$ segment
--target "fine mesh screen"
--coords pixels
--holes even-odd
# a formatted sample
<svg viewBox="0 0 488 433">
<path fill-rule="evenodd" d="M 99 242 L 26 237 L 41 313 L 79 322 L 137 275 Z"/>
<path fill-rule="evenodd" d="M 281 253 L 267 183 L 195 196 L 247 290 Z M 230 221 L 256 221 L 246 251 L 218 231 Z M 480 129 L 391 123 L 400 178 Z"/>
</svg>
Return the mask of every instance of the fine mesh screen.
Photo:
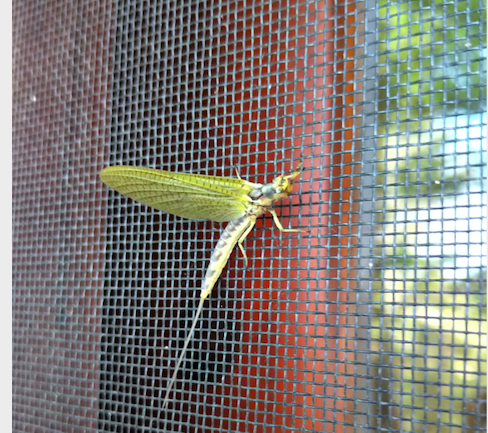
<svg viewBox="0 0 488 433">
<path fill-rule="evenodd" d="M 485 431 L 486 423 L 486 96 L 486 9 L 483 1 L 234 2 L 162 1 L 66 2 L 25 0 L 13 2 L 13 426 L 19 432 L 143 431 L 178 432 L 466 432 Z M 104 166 L 122 164 L 221 176 L 235 176 L 235 167 L 248 181 L 264 183 L 295 168 L 303 157 L 305 169 L 290 196 L 275 207 L 284 226 L 305 228 L 306 233 L 279 233 L 269 214 L 260 219 L 244 243 L 250 265 L 246 269 L 239 251 L 234 252 L 207 302 L 166 409 L 161 409 L 166 388 L 195 313 L 204 271 L 225 224 L 190 221 L 143 206 L 105 187 L 97 176 Z"/>
</svg>

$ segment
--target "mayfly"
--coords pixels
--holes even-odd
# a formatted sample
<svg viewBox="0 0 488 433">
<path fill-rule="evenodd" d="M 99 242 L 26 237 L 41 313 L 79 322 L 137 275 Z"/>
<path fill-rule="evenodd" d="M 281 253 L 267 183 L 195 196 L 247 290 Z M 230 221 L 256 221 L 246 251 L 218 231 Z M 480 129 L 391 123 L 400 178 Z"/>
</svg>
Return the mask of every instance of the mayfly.
<svg viewBox="0 0 488 433">
<path fill-rule="evenodd" d="M 293 189 L 294 179 L 302 172 L 303 160 L 296 169 L 291 175 L 277 177 L 269 184 L 252 183 L 240 178 L 220 177 L 172 172 L 154 169 L 126 166 L 114 166 L 105 168 L 100 175 L 103 182 L 117 191 L 139 202 L 174 215 L 194 220 L 208 220 L 228 223 L 212 254 L 201 289 L 199 306 L 168 386 L 162 408 L 166 407 L 181 364 L 203 308 L 204 302 L 211 292 L 228 260 L 233 248 L 237 244 L 243 255 L 246 267 L 248 262 L 242 243 L 254 226 L 258 217 L 270 212 L 278 229 L 283 232 L 299 232 L 303 230 L 283 228 L 274 209 L 275 202 L 290 195 Z"/>
</svg>

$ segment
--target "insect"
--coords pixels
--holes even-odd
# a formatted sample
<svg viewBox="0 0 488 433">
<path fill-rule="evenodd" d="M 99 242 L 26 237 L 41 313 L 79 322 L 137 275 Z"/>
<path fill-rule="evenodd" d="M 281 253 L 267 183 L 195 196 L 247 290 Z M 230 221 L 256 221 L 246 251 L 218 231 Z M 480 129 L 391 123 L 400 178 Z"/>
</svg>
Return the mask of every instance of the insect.
<svg viewBox="0 0 488 433">
<path fill-rule="evenodd" d="M 201 289 L 200 300 L 192 325 L 167 388 L 162 407 L 166 407 L 174 383 L 204 306 L 204 301 L 210 294 L 228 260 L 233 248 L 237 244 L 243 255 L 246 267 L 249 263 L 242 243 L 254 226 L 258 217 L 270 211 L 277 228 L 283 232 L 300 232 L 305 230 L 283 228 L 274 209 L 274 202 L 291 195 L 295 178 L 301 173 L 303 166 L 303 159 L 291 175 L 277 177 L 269 184 L 252 183 L 242 179 L 237 172 L 238 178 L 221 177 L 172 172 L 154 169 L 128 166 L 114 166 L 105 168 L 100 175 L 103 182 L 117 191 L 141 203 L 178 216 L 195 220 L 209 220 L 219 222 L 228 222 L 212 254 Z"/>
</svg>

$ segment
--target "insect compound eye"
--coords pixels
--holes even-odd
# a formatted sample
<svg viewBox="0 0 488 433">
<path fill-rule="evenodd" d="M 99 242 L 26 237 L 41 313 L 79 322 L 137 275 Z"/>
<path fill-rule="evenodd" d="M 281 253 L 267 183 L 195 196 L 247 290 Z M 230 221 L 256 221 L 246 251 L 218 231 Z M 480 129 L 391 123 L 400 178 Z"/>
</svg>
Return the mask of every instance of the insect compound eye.
<svg viewBox="0 0 488 433">
<path fill-rule="evenodd" d="M 271 184 L 267 185 L 266 185 L 262 188 L 262 192 L 264 196 L 268 199 L 272 199 L 278 192 L 275 187 Z"/>
</svg>

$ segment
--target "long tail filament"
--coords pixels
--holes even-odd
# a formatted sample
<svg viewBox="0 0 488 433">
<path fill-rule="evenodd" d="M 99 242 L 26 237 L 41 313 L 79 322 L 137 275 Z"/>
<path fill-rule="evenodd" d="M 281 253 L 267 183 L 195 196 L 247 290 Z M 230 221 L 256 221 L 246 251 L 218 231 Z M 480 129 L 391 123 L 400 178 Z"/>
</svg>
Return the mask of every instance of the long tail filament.
<svg viewBox="0 0 488 433">
<path fill-rule="evenodd" d="M 197 311 L 193 320 L 192 326 L 190 330 L 182 350 L 177 363 L 174 370 L 173 375 L 168 385 L 162 407 L 164 410 L 169 400 L 169 396 L 173 386 L 177 378 L 178 371 L 183 360 L 189 344 L 194 332 L 196 328 L 197 323 L 203 309 L 204 302 L 206 298 L 200 298 L 200 302 Z"/>
</svg>

